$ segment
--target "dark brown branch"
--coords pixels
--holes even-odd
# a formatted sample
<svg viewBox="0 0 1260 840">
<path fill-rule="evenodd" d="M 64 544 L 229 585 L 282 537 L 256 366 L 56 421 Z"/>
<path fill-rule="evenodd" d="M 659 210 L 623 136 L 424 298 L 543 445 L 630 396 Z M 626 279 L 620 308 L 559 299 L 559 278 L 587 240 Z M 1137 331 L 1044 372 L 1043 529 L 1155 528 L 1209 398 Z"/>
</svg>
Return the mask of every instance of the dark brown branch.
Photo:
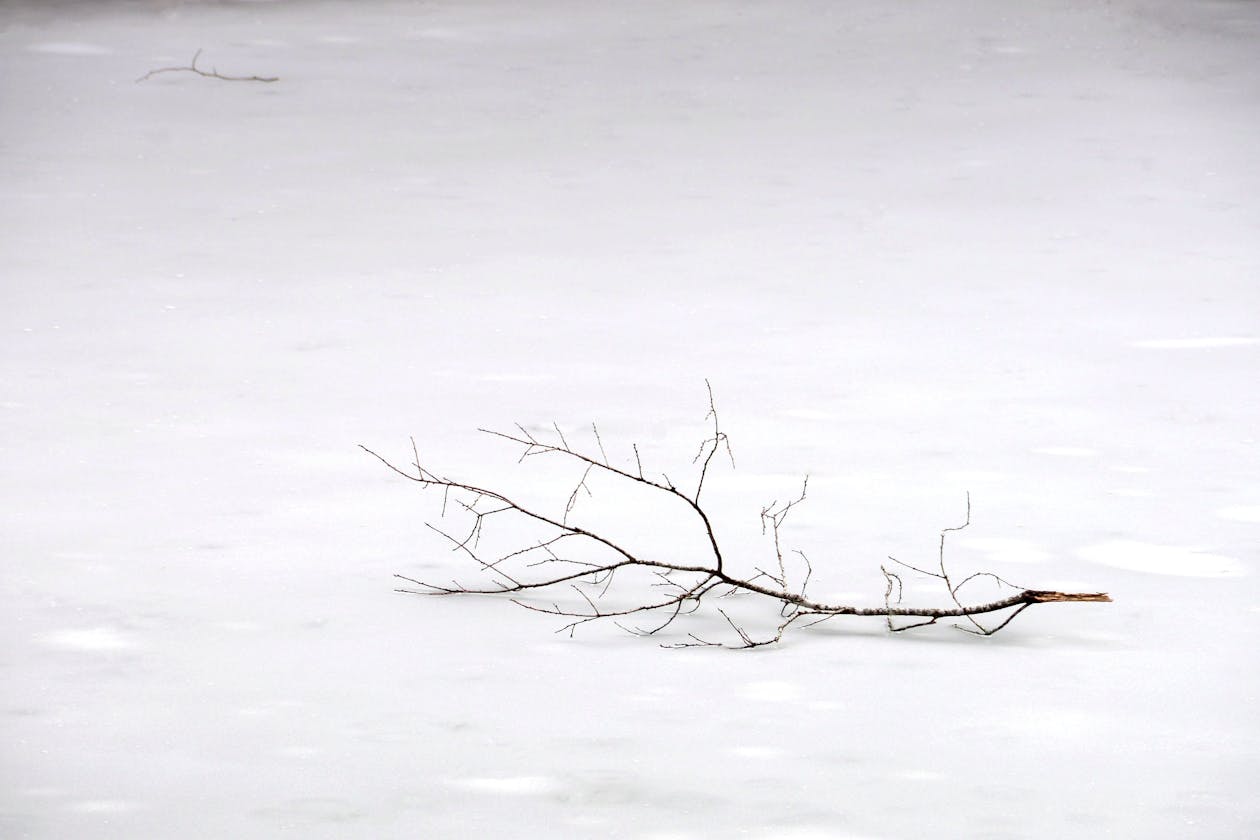
<svg viewBox="0 0 1260 840">
<path fill-rule="evenodd" d="M 179 66 L 165 67 L 152 70 L 135 80 L 136 84 L 145 81 L 153 76 L 163 73 L 176 72 L 190 72 L 203 77 L 229 81 L 249 81 L 269 83 L 278 81 L 279 77 L 245 76 L 230 76 L 219 73 L 215 67 L 208 71 L 197 67 L 197 62 L 203 50 L 197 49 L 188 66 Z"/>
</svg>

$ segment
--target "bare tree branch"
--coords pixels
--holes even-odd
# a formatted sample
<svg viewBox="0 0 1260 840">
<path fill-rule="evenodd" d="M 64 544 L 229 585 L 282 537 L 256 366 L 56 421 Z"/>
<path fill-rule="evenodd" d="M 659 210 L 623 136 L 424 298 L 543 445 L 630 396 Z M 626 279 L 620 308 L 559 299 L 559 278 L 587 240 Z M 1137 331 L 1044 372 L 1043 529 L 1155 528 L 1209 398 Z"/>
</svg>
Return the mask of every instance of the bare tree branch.
<svg viewBox="0 0 1260 840">
<path fill-rule="evenodd" d="M 806 594 L 815 568 L 803 552 L 783 550 L 782 530 L 789 513 L 806 499 L 809 478 L 803 480 L 799 495 L 784 504 L 773 502 L 761 509 L 762 532 L 770 537 L 775 561 L 774 572 L 754 568 L 755 574 L 742 576 L 727 569 L 711 519 L 699 503 L 714 455 L 723 447 L 734 464 L 728 438 L 721 428 L 711 388 L 707 382 L 712 429 L 692 463 L 700 465 L 694 495 L 681 492 L 668 478 L 658 481 L 645 477 L 637 446 L 633 473 L 610 463 L 596 425 L 591 424 L 600 458 L 573 449 L 556 423 L 554 440 L 541 438 L 517 423 L 517 433 L 480 430 L 521 448 L 520 461 L 534 455 L 554 455 L 574 463 L 582 471 L 560 514 L 554 515 L 523 505 L 503 493 L 439 475 L 422 466 L 415 442 L 411 441 L 414 472 L 403 470 L 367 446 L 359 446 L 389 469 L 424 488 L 441 488 L 444 516 L 451 497 L 471 521 L 463 538 L 428 524 L 493 580 L 485 585 L 435 584 L 400 575 L 396 577 L 414 586 L 398 590 L 418 594 L 448 595 L 461 594 L 505 595 L 525 609 L 569 620 L 557 630 L 571 634 L 581 625 L 606 618 L 634 635 L 655 636 L 684 618 L 700 613 L 708 597 L 750 596 L 776 607 L 779 618 L 770 630 L 756 635 L 726 610 L 716 608 L 732 640 L 719 642 L 688 631 L 684 641 L 664 643 L 666 647 L 715 646 L 750 648 L 776 644 L 793 625 L 809 626 L 839 616 L 882 617 L 892 633 L 935 624 L 944 619 L 965 619 L 967 632 L 992 636 L 1030 606 L 1043 603 L 1111 602 L 1106 592 L 1076 593 L 1020 588 L 989 571 L 976 572 L 955 583 L 944 558 L 947 535 L 971 526 L 970 494 L 963 523 L 941 530 L 936 568 L 927 569 L 889 558 L 893 563 L 915 574 L 940 581 L 949 601 L 945 606 L 904 606 L 902 576 L 885 565 L 880 567 L 886 583 L 882 606 L 870 607 L 826 603 Z M 572 522 L 577 497 L 584 491 L 591 496 L 590 478 L 594 473 L 648 488 L 683 506 L 700 526 L 708 544 L 708 556 L 691 563 L 642 556 L 622 542 Z M 542 527 L 550 534 L 526 546 L 489 559 L 478 553 L 488 518 L 510 517 Z M 982 603 L 965 603 L 958 594 L 965 584 L 984 576 L 1010 591 L 1006 596 Z M 645 592 L 665 594 L 615 604 L 614 577 L 620 572 L 640 581 Z M 552 600 L 541 604 L 531 599 L 538 593 L 569 591 L 578 599 L 565 604 Z M 795 572 L 789 567 L 788 554 L 798 555 L 805 569 Z M 1001 620 L 990 627 L 976 618 L 992 614 Z"/>
</svg>

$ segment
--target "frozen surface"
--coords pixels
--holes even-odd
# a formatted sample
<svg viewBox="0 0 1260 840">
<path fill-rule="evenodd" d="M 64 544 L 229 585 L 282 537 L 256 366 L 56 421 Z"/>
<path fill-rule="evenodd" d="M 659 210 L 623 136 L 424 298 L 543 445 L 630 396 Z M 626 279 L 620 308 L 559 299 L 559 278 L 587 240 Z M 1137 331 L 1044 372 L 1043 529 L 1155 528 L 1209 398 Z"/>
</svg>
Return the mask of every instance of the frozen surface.
<svg viewBox="0 0 1260 840">
<path fill-rule="evenodd" d="M 4 465 L 0 607 L 0 833 L 5 838 L 414 838 L 418 837 L 825 838 L 1260 837 L 1257 571 L 1260 552 L 1260 5 L 1253 2 L 736 2 L 153 2 L 0 4 L 0 456 Z M 530 468 L 474 428 L 555 421 L 579 436 L 594 419 L 615 458 L 637 443 L 653 467 L 683 478 L 704 428 L 704 377 L 713 382 L 738 461 L 708 485 L 733 557 L 749 565 L 766 557 L 755 514 L 813 477 L 788 539 L 814 559 L 817 594 L 878 603 L 884 557 L 931 563 L 939 528 L 957 523 L 970 490 L 974 524 L 951 544 L 959 569 L 987 568 L 1029 587 L 1110 590 L 1116 603 L 1036 607 L 990 640 L 941 627 L 891 638 L 877 621 L 835 621 L 758 652 L 667 651 L 609 628 L 556 637 L 547 619 L 493 600 L 426 600 L 392 593 L 392 572 L 448 578 L 466 569 L 422 524 L 438 507 L 354 448 L 362 441 L 405 461 L 413 433 L 433 469 L 530 488 Z M 274 85 L 145 72 L 184 63 L 200 47 L 202 67 L 280 77 Z M 644 540 L 687 545 L 681 526 L 647 508 L 630 508 Z"/>
</svg>

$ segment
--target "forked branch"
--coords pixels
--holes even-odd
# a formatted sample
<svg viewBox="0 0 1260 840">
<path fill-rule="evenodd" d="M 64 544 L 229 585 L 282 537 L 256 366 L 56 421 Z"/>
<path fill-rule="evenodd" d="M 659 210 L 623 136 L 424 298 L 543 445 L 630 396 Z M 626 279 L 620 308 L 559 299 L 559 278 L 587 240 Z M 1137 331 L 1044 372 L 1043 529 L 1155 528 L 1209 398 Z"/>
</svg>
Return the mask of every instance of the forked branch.
<svg viewBox="0 0 1260 840">
<path fill-rule="evenodd" d="M 767 505 L 761 511 L 763 533 L 771 537 L 774 565 L 745 576 L 732 571 L 722 553 L 712 521 L 699 502 L 715 455 L 722 448 L 735 463 L 709 388 L 710 435 L 703 440 L 693 463 L 699 465 L 694 492 L 683 492 L 662 474 L 660 481 L 646 476 L 637 446 L 633 446 L 633 468 L 618 466 L 609 458 L 596 426 L 591 426 L 599 458 L 573 447 L 557 425 L 554 436 L 536 434 L 517 424 L 515 432 L 480 431 L 519 447 L 521 462 L 535 456 L 555 456 L 573 463 L 580 472 L 563 508 L 555 513 L 518 502 L 504 493 L 438 475 L 422 465 L 413 439 L 414 462 L 406 470 L 365 446 L 360 447 L 394 472 L 427 489 L 440 488 L 444 518 L 452 501 L 469 521 L 456 533 L 428 524 L 458 551 L 468 556 L 486 579 L 480 584 L 436 583 L 402 575 L 395 576 L 413 586 L 398 591 L 434 595 L 504 595 L 523 608 L 566 620 L 558 631 L 572 633 L 582 624 L 607 619 L 635 635 L 656 636 L 720 597 L 753 596 L 777 608 L 773 626 L 756 636 L 722 607 L 716 608 L 731 639 L 719 642 L 689 631 L 683 639 L 666 642 L 665 647 L 712 646 L 751 648 L 777 643 L 791 626 L 807 626 L 839 616 L 884 617 L 889 629 L 897 632 L 956 618 L 966 619 L 968 632 L 984 635 L 995 634 L 1030 606 L 1047 603 L 1112 601 L 1105 592 L 1074 593 L 1018 587 L 989 572 L 978 572 L 955 582 L 945 562 L 946 536 L 971 525 L 970 496 L 964 523 L 941 531 L 936 566 L 925 569 L 890 558 L 897 568 L 881 567 L 886 583 L 883 605 L 864 607 L 819 601 L 806 593 L 814 568 L 802 551 L 784 551 L 781 531 L 788 514 L 806 499 L 808 478 L 792 501 Z M 705 539 L 709 553 L 692 563 L 643 555 L 619 540 L 574 523 L 577 498 L 592 495 L 593 475 L 648 488 L 692 518 Z M 510 518 L 542 529 L 546 536 L 498 556 L 482 555 L 481 538 L 488 518 Z M 949 601 L 941 606 L 904 606 L 902 574 L 907 571 L 940 581 Z M 964 585 L 984 577 L 1009 590 L 1006 596 L 980 603 L 966 603 L 959 594 Z M 616 582 L 629 574 L 625 584 L 638 594 L 628 602 L 615 598 Z M 981 623 L 980 616 L 994 616 L 995 624 Z M 536 600 L 548 592 L 551 600 Z"/>
<path fill-rule="evenodd" d="M 248 76 L 230 76 L 219 73 L 215 67 L 208 71 L 196 66 L 203 50 L 198 49 L 194 54 L 189 64 L 185 66 L 175 66 L 159 68 L 150 71 L 135 80 L 137 83 L 145 81 L 155 75 L 172 72 L 190 72 L 203 77 L 229 81 L 248 81 L 269 83 L 278 81 L 278 77 L 266 77 L 254 75 Z"/>
</svg>

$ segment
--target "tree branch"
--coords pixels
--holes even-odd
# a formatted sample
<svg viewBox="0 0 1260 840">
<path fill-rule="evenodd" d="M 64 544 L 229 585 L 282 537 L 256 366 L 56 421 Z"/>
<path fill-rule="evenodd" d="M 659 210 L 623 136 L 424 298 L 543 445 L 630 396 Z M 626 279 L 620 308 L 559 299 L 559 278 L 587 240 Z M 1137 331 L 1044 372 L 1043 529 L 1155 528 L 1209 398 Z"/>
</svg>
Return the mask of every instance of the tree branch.
<svg viewBox="0 0 1260 840">
<path fill-rule="evenodd" d="M 749 631 L 725 610 L 717 608 L 733 640 L 711 641 L 689 631 L 685 641 L 664 644 L 668 647 L 711 646 L 750 648 L 778 643 L 792 625 L 809 626 L 839 616 L 883 617 L 890 631 L 899 632 L 954 618 L 966 619 L 968 632 L 992 636 L 1030 606 L 1047 603 L 1111 602 L 1106 592 L 1074 593 L 1016 587 L 991 572 L 976 572 L 955 583 L 945 561 L 946 535 L 971 525 L 970 495 L 963 524 L 941 530 L 936 569 L 926 569 L 888 558 L 904 569 L 941 582 L 950 602 L 945 606 L 903 606 L 901 575 L 881 565 L 886 584 L 883 606 L 871 607 L 825 603 L 806 594 L 814 568 L 804 553 L 795 550 L 805 567 L 799 586 L 792 585 L 781 530 L 790 511 L 806 500 L 808 477 L 796 498 L 781 505 L 775 501 L 761 509 L 762 533 L 769 536 L 778 574 L 760 570 L 748 577 L 727 569 L 712 522 L 699 503 L 713 457 L 723 447 L 734 464 L 728 439 L 719 422 L 711 387 L 707 388 L 712 429 L 693 461 L 700 467 L 693 495 L 678 490 L 667 478 L 662 482 L 645 477 L 636 445 L 633 471 L 611 464 L 596 427 L 592 424 L 599 458 L 573 448 L 556 424 L 554 440 L 542 439 L 518 424 L 516 434 L 483 429 L 484 433 L 521 447 L 520 461 L 534 455 L 555 455 L 573 462 L 582 470 L 560 514 L 549 514 L 518 503 L 501 492 L 440 476 L 422 466 L 413 440 L 414 472 L 406 471 L 364 445 L 359 446 L 393 472 L 426 488 L 442 489 L 444 517 L 450 497 L 473 521 L 462 539 L 428 524 L 494 580 L 490 585 L 436 584 L 397 574 L 398 578 L 414 585 L 397 591 L 416 594 L 525 596 L 546 591 L 576 592 L 577 601 L 540 604 L 512 596 L 511 601 L 526 609 L 570 620 L 557 630 L 571 634 L 584 623 L 608 619 L 634 635 L 655 636 L 680 619 L 701 612 L 708 596 L 750 595 L 778 607 L 779 621 L 760 637 Z M 589 479 L 595 473 L 647 488 L 683 504 L 701 527 L 709 547 L 709 557 L 693 564 L 639 556 L 620 542 L 571 522 L 578 494 L 591 493 Z M 550 536 L 496 558 L 481 557 L 479 545 L 488 517 L 514 517 L 546 527 Z M 647 591 L 672 590 L 666 597 L 636 599 L 627 606 L 609 601 L 615 575 L 626 569 L 648 573 Z M 958 592 L 977 577 L 987 577 L 1012 591 L 1004 597 L 981 603 L 964 603 Z M 581 545 L 611 555 L 597 563 L 570 553 Z M 643 626 L 622 624 L 620 618 L 656 616 Z M 1000 623 L 991 626 L 978 622 L 977 616 L 1002 614 Z M 896 624 L 893 619 L 910 619 L 910 623 Z"/>
<path fill-rule="evenodd" d="M 138 84 L 158 74 L 172 72 L 191 72 L 203 77 L 229 81 L 250 81 L 268 83 L 277 82 L 279 77 L 243 76 L 231 76 L 220 74 L 215 67 L 209 71 L 203 70 L 197 66 L 197 62 L 203 51 L 199 48 L 194 54 L 188 66 L 179 66 L 165 67 L 152 70 L 135 80 Z"/>
</svg>

